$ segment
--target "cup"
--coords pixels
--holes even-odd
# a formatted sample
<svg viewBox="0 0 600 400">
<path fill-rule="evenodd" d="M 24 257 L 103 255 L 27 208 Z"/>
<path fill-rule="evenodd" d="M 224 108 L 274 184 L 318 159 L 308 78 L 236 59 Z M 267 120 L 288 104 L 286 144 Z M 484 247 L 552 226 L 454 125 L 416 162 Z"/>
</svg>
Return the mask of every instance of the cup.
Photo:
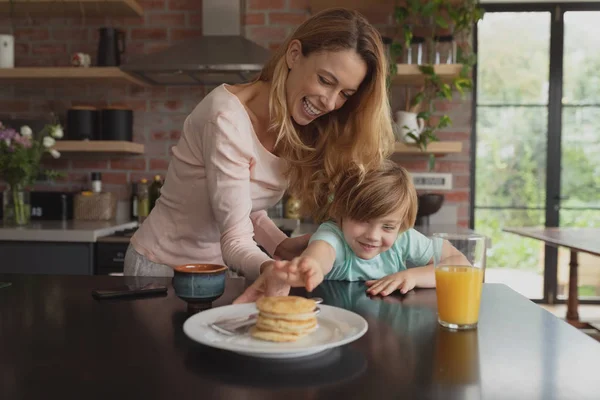
<svg viewBox="0 0 600 400">
<path fill-rule="evenodd" d="M 434 242 L 434 260 L 438 314 L 438 322 L 444 327 L 457 330 L 474 329 L 478 325 L 481 295 L 484 277 L 486 256 L 486 237 L 475 234 L 457 234 L 437 233 L 432 235 Z"/>
<path fill-rule="evenodd" d="M 183 300 L 188 303 L 188 311 L 191 313 L 200 311 L 211 307 L 213 301 L 217 299 L 224 293 L 227 268 L 226 266 L 213 264 L 185 264 L 174 268 L 174 275 L 172 280 L 172 284 L 176 295 Z"/>
</svg>

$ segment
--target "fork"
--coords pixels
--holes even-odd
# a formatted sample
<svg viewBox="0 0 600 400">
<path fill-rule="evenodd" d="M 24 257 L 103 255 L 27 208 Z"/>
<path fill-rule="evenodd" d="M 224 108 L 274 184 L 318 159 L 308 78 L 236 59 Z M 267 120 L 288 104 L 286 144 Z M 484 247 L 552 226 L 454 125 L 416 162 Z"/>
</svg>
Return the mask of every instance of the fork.
<svg viewBox="0 0 600 400">
<path fill-rule="evenodd" d="M 253 313 L 248 316 L 238 317 L 220 320 L 209 324 L 210 327 L 219 332 L 230 336 L 243 334 L 248 332 L 248 331 L 255 323 L 258 317 L 259 313 Z M 322 298 L 316 297 L 311 299 L 314 300 L 317 305 L 323 302 Z M 320 313 L 320 307 L 315 307 L 315 315 Z"/>
</svg>

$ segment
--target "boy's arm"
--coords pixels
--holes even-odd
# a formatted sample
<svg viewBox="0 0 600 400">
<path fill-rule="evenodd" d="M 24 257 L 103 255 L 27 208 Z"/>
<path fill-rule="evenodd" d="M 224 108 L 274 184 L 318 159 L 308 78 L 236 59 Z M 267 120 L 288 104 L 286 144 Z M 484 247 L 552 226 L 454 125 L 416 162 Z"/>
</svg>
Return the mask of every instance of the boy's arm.
<svg viewBox="0 0 600 400">
<path fill-rule="evenodd" d="M 443 241 L 441 256 L 440 257 L 440 264 L 448 265 L 465 266 L 470 266 L 471 264 L 467 258 L 447 240 Z M 433 259 L 429 262 L 433 263 Z"/>
<path fill-rule="evenodd" d="M 336 254 L 335 250 L 333 246 L 327 242 L 322 240 L 315 240 L 309 244 L 305 251 L 302 253 L 302 257 L 307 257 L 311 258 L 316 261 L 321 268 L 323 276 L 330 272 L 333 267 L 336 258 Z"/>
<path fill-rule="evenodd" d="M 277 277 L 291 286 L 303 286 L 310 292 L 322 282 L 326 274 L 331 271 L 336 257 L 336 253 L 332 245 L 325 241 L 321 240 L 315 240 L 309 244 L 307 248 L 300 256 L 295 258 L 290 261 L 275 261 L 274 266 L 277 271 Z"/>
<path fill-rule="evenodd" d="M 413 275 L 417 287 L 428 288 L 436 287 L 435 280 L 434 260 L 432 256 L 427 265 L 408 269 L 407 271 Z M 440 260 L 439 264 L 450 265 L 470 265 L 469 260 L 448 241 L 444 240 L 443 242 Z"/>
<path fill-rule="evenodd" d="M 415 287 L 426 288 L 432 288 L 436 287 L 435 272 L 433 262 L 433 258 L 430 264 L 425 266 L 417 267 L 410 268 L 403 272 L 411 276 L 415 283 Z"/>
</svg>

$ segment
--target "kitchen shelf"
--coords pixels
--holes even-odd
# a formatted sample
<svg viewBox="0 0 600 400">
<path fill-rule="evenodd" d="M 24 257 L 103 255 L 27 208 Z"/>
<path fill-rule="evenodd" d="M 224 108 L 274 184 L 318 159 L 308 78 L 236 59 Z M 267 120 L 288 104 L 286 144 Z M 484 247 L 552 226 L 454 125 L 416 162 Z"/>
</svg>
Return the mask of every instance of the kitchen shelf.
<svg viewBox="0 0 600 400">
<path fill-rule="evenodd" d="M 125 141 L 80 141 L 58 140 L 53 148 L 60 152 L 71 153 L 109 153 L 132 154 L 144 154 L 144 145 L 137 143 Z"/>
<path fill-rule="evenodd" d="M 308 6 L 311 14 L 330 8 L 339 7 L 343 7 L 355 10 L 367 15 L 371 13 L 385 13 L 392 17 L 394 13 L 394 9 L 398 2 L 397 0 L 308 0 Z M 451 3 L 456 4 L 461 4 L 463 0 L 450 0 Z"/>
<path fill-rule="evenodd" d="M 13 0 L 13 15 L 17 17 L 37 16 L 52 17 L 78 17 L 82 16 L 89 17 L 117 16 L 122 17 L 134 17 L 143 15 L 143 9 L 136 0 Z M 0 0 L 0 15 L 6 16 L 11 15 L 10 4 L 11 0 Z"/>
<path fill-rule="evenodd" d="M 18 67 L 10 68 L 0 69 L 0 83 L 11 83 L 27 81 L 27 82 L 58 81 L 56 80 L 75 82 L 133 84 L 144 86 L 148 86 L 147 83 L 122 71 L 117 67 Z"/>
<path fill-rule="evenodd" d="M 389 15 L 393 15 L 396 0 L 309 0 L 309 8 L 312 14 L 330 8 L 339 7 L 343 7 L 359 11 L 364 14 L 375 12 L 377 13 L 384 12 L 388 13 Z"/>
<path fill-rule="evenodd" d="M 393 78 L 392 83 L 395 84 L 420 84 L 424 82 L 424 76 L 420 70 L 418 65 L 412 64 L 397 64 L 397 72 L 396 77 Z M 458 77 L 462 68 L 462 64 L 439 64 L 434 66 L 434 71 L 445 83 L 451 82 L 454 78 Z"/>
<path fill-rule="evenodd" d="M 395 143 L 394 150 L 394 154 L 415 155 L 426 155 L 433 154 L 437 156 L 442 156 L 453 153 L 460 153 L 462 150 L 462 142 L 452 142 L 448 141 L 446 142 L 436 142 L 430 143 L 427 147 L 426 151 L 422 151 L 419 147 L 415 145 L 398 142 Z"/>
</svg>

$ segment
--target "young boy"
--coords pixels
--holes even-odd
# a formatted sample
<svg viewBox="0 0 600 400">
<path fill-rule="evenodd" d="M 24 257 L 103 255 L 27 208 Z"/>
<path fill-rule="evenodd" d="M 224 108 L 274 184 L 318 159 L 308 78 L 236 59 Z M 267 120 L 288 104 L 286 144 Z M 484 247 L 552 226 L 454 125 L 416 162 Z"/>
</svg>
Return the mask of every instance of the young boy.
<svg viewBox="0 0 600 400">
<path fill-rule="evenodd" d="M 321 224 L 310 240 L 309 245 L 302 255 L 290 261 L 276 261 L 275 266 L 278 277 L 293 286 L 304 286 L 310 292 L 324 280 L 366 281 L 368 294 L 386 296 L 399 289 L 403 294 L 416 287 L 435 288 L 435 276 L 433 262 L 434 254 L 462 258 L 462 254 L 447 242 L 434 241 L 413 229 L 417 212 L 417 197 L 415 189 L 407 170 L 388 160 L 377 170 L 368 172 L 363 176 L 351 172 L 339 185 L 331 205 L 331 214 L 334 220 Z M 410 262 L 417 267 L 407 268 L 406 262 Z"/>
</svg>

